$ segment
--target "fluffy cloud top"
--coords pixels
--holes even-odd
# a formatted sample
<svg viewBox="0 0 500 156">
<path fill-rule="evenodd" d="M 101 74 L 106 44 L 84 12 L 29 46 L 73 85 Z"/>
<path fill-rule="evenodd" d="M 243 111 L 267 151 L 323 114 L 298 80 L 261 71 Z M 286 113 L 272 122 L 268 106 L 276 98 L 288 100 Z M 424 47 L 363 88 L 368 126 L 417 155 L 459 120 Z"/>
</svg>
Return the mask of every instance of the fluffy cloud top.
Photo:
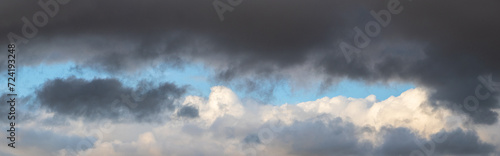
<svg viewBox="0 0 500 156">
<path fill-rule="evenodd" d="M 187 96 L 180 105 L 175 107 L 175 111 L 168 113 L 170 120 L 164 123 L 113 123 L 111 118 L 100 121 L 71 119 L 67 125 L 44 125 L 38 121 L 54 118 L 54 115 L 46 115 L 26 121 L 30 127 L 44 127 L 56 135 L 71 135 L 85 138 L 72 145 L 63 147 L 50 144 L 43 153 L 47 155 L 67 155 L 71 154 L 88 155 L 231 155 L 393 155 L 427 154 L 427 152 L 438 155 L 478 155 L 498 153 L 499 140 L 486 138 L 495 131 L 488 131 L 500 126 L 496 124 L 482 130 L 472 126 L 467 117 L 442 108 L 437 109 L 429 105 L 429 92 L 421 88 L 411 89 L 396 97 L 391 97 L 383 101 L 377 101 L 373 95 L 361 99 L 342 97 L 324 98 L 295 105 L 286 104 L 278 106 L 264 105 L 248 100 L 242 101 L 228 88 L 221 86 L 212 87 L 210 97 Z M 55 137 L 48 142 L 63 142 L 68 139 L 62 137 Z M 194 114 L 187 109 L 196 109 L 198 116 L 181 115 L 180 114 Z M 87 140 L 89 148 L 80 148 L 86 143 L 77 143 Z M 29 153 L 14 152 L 15 155 L 29 155 Z M 31 148 L 39 145 L 27 145 Z M 48 113 L 40 110 L 43 115 Z"/>
</svg>

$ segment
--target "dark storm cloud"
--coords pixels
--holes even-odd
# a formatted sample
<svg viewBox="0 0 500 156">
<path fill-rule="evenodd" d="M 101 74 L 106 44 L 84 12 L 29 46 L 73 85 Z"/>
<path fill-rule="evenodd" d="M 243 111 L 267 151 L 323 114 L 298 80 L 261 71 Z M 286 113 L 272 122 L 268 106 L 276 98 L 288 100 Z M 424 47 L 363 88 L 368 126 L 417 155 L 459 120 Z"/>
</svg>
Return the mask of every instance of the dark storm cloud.
<svg viewBox="0 0 500 156">
<path fill-rule="evenodd" d="M 171 83 L 164 83 L 154 88 L 150 88 L 141 95 L 135 95 L 133 89 L 123 86 L 121 82 L 115 79 L 95 79 L 91 81 L 71 77 L 66 79 L 56 79 L 47 81 L 36 93 L 42 107 L 46 108 L 54 112 L 58 115 L 66 115 L 72 117 L 84 117 L 92 120 L 106 118 L 118 120 L 122 117 L 129 115 L 140 121 L 149 120 L 163 110 L 171 110 L 175 109 L 174 105 L 174 101 L 180 97 L 186 92 L 185 88 L 177 86 Z"/>
<path fill-rule="evenodd" d="M 325 115 L 323 119 L 317 119 L 298 122 L 284 128 L 282 132 L 279 133 L 280 138 L 278 138 L 279 142 L 285 143 L 289 143 L 291 147 L 291 154 L 296 155 L 309 155 L 313 156 L 330 155 L 368 155 L 373 148 L 370 143 L 361 141 L 359 138 L 359 133 L 358 129 L 355 125 L 340 118 L 329 119 Z"/>
<path fill-rule="evenodd" d="M 442 143 L 436 143 L 436 153 L 440 154 L 463 155 L 478 155 L 476 154 L 486 155 L 492 152 L 495 152 L 495 146 L 487 143 L 482 142 L 479 138 L 476 132 L 472 131 L 464 131 L 461 129 L 457 129 L 457 130 L 443 134 L 435 134 L 433 137 L 435 138 L 439 136 L 446 135 L 447 139 Z"/>
<path fill-rule="evenodd" d="M 226 13 L 226 21 L 220 22 L 211 1 L 151 1 L 78 1 L 74 0 L 64 5 L 60 5 L 60 12 L 53 18 L 49 18 L 49 23 L 40 30 L 36 37 L 24 47 L 26 53 L 32 54 L 29 59 L 35 59 L 35 63 L 42 61 L 52 61 L 60 59 L 74 59 L 76 54 L 72 53 L 64 54 L 48 60 L 38 60 L 35 56 L 43 56 L 53 50 L 52 46 L 57 45 L 58 49 L 67 52 L 80 50 L 71 48 L 77 44 L 85 46 L 91 54 L 83 58 L 92 59 L 90 63 L 105 65 L 101 67 L 112 71 L 112 69 L 130 67 L 131 60 L 135 60 L 166 59 L 176 60 L 175 54 L 181 53 L 197 58 L 197 56 L 215 59 L 221 57 L 228 58 L 228 53 L 232 56 L 246 58 L 246 60 L 235 60 L 236 65 L 241 67 L 246 64 L 253 66 L 261 65 L 258 60 L 265 61 L 267 65 L 277 63 L 281 66 L 287 66 L 304 61 L 305 51 L 314 45 L 326 44 L 331 36 L 330 32 L 340 27 L 345 27 L 347 23 L 336 21 L 343 18 L 347 18 L 348 13 L 357 13 L 349 10 L 361 8 L 356 3 L 321 1 L 322 5 L 318 5 L 314 2 L 290 1 L 246 1 L 234 11 Z M 20 19 L 25 15 L 29 20 L 36 11 L 42 10 L 36 2 L 16 1 L 9 4 L 10 8 L 19 8 L 1 10 L 6 14 L 10 15 L 1 27 L 1 34 L 7 34 L 13 32 L 21 35 L 21 30 L 23 23 Z M 207 47 L 194 47 L 203 51 L 190 50 L 184 51 L 187 46 L 193 45 L 195 41 L 203 43 L 208 43 Z M 48 48 L 39 49 L 35 52 L 29 48 L 42 43 Z M 228 71 L 226 75 L 221 74 L 220 78 L 227 79 L 232 77 L 234 71 Z M 128 42 L 134 44 L 126 49 L 119 49 L 128 45 L 122 42 Z M 57 39 L 63 37 L 63 41 L 53 40 L 49 42 L 45 39 Z M 2 38 L 2 42 L 7 42 L 6 38 Z M 237 67 L 232 70 L 242 70 Z M 84 43 L 77 43 L 83 39 Z M 288 16 L 294 18 L 282 18 Z"/>
<path fill-rule="evenodd" d="M 453 103 L 461 105 L 466 97 L 473 95 L 478 82 L 477 77 L 484 74 L 492 74 L 496 80 L 500 81 L 499 61 L 500 57 L 500 48 L 495 44 L 500 42 L 500 11 L 497 7 L 500 2 L 491 0 L 477 1 L 456 0 L 432 1 L 400 1 L 403 9 L 399 15 L 393 14 L 388 26 L 382 28 L 380 34 L 372 39 L 370 44 L 348 64 L 338 45 L 342 40 L 353 45 L 354 27 L 364 28 L 367 22 L 374 20 L 369 11 L 387 9 L 387 1 L 364 1 L 284 0 L 266 1 L 260 0 L 244 1 L 231 12 L 226 12 L 224 22 L 220 21 L 210 0 L 182 1 L 132 1 L 128 0 L 122 1 L 113 0 L 105 1 L 80 1 L 74 0 L 60 7 L 60 12 L 47 23 L 27 45 L 21 45 L 20 49 L 25 55 L 18 60 L 26 64 L 72 60 L 83 66 L 113 72 L 125 70 L 139 70 L 141 66 L 156 65 L 163 63 L 175 66 L 180 65 L 184 62 L 203 62 L 217 72 L 216 79 L 222 81 L 231 81 L 235 79 L 248 77 L 270 79 L 290 77 L 280 71 L 304 65 L 308 62 L 313 62 L 314 71 L 320 75 L 325 74 L 324 88 L 328 88 L 337 79 L 346 78 L 371 82 L 383 82 L 398 80 L 414 83 L 437 91 L 432 96 L 433 102 Z M 10 15 L 3 19 L 0 29 L 1 34 L 12 32 L 20 34 L 23 23 L 20 19 L 25 15 L 30 19 L 35 12 L 41 10 L 34 1 L 8 1 L 9 5 L 2 6 L 0 13 Z M 468 114 L 475 123 L 490 124 L 497 122 L 498 114 L 490 110 L 498 107 L 498 101 L 493 98 L 481 100 L 477 111 L 456 110 Z M 9 41 L 4 36 L 0 41 L 5 44 Z M 247 83 L 250 89 L 253 84 Z"/>
<path fill-rule="evenodd" d="M 199 110 L 196 108 L 192 106 L 184 106 L 180 108 L 177 113 L 177 116 L 182 117 L 195 118 L 199 117 Z"/>
<path fill-rule="evenodd" d="M 302 121 L 297 121 L 290 125 L 283 127 L 283 130 L 272 134 L 276 138 L 270 141 L 269 146 L 278 147 L 282 148 L 287 147 L 291 149 L 290 155 L 367 155 L 384 156 L 413 155 L 422 153 L 424 155 L 487 155 L 495 152 L 495 146 L 481 141 L 475 131 L 465 131 L 461 129 L 456 129 L 448 132 L 444 131 L 431 135 L 429 139 L 423 138 L 414 131 L 403 127 L 383 127 L 378 132 L 369 127 L 360 127 L 353 124 L 340 118 L 330 118 L 325 115 L 321 115 L 316 118 Z M 369 141 L 363 139 L 363 134 L 370 136 L 381 136 L 380 144 L 376 145 Z M 251 142 L 260 138 L 251 134 L 245 137 L 245 142 Z"/>
<path fill-rule="evenodd" d="M 381 133 L 385 133 L 384 138 L 384 143 L 379 148 L 375 150 L 376 155 L 421 155 L 419 154 L 428 155 L 487 155 L 495 152 L 495 148 L 493 145 L 482 142 L 474 131 L 464 131 L 461 129 L 457 129 L 453 131 L 449 132 L 442 131 L 432 135 L 430 140 L 425 139 L 418 136 L 410 130 L 405 128 L 396 128 L 384 127 Z"/>
<path fill-rule="evenodd" d="M 377 147 L 372 143 L 362 140 L 360 136 L 364 133 L 372 133 L 365 128 L 356 126 L 349 122 L 338 118 L 331 120 L 309 120 L 295 123 L 284 128 L 277 136 L 278 144 L 281 143 L 285 144 L 289 143 L 292 149 L 291 154 L 300 155 L 373 155 L 380 156 L 395 155 L 408 155 L 421 153 L 425 155 L 487 155 L 495 152 L 495 146 L 482 142 L 474 131 L 465 131 L 461 129 L 457 129 L 449 132 L 444 131 L 431 135 L 431 139 L 424 139 L 408 128 L 383 127 L 381 131 L 371 135 L 383 135 L 381 145 Z"/>
<path fill-rule="evenodd" d="M 377 155 L 410 155 L 412 151 L 417 150 L 419 150 L 419 146 L 415 143 L 415 141 L 425 143 L 425 140 L 424 140 L 420 138 L 410 130 L 405 128 L 384 128 L 382 133 L 386 133 L 384 136 L 384 141 L 382 145 L 377 149 L 376 150 Z"/>
</svg>

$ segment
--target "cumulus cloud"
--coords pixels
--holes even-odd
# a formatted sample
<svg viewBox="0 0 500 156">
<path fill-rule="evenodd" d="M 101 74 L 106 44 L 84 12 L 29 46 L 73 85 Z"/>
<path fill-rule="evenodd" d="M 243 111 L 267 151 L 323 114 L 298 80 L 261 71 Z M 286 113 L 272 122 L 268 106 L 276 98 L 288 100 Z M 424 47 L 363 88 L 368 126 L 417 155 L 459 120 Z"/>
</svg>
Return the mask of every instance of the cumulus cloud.
<svg viewBox="0 0 500 156">
<path fill-rule="evenodd" d="M 364 99 L 359 99 L 340 97 L 317 99 L 319 100 L 293 105 L 274 106 L 246 103 L 242 103 L 234 93 L 226 87 L 219 86 L 212 88 L 212 92 L 207 99 L 200 97 L 192 96 L 185 98 L 184 105 L 194 105 L 199 107 L 200 118 L 192 120 L 179 119 L 151 130 L 158 140 L 167 140 L 166 144 L 175 145 L 178 149 L 164 147 L 162 152 L 182 154 L 195 154 L 199 153 L 237 155 L 258 153 L 260 155 L 381 155 L 407 155 L 413 152 L 428 152 L 420 146 L 434 142 L 433 153 L 445 155 L 470 154 L 488 154 L 496 151 L 495 146 L 480 140 L 475 130 L 467 126 L 466 117 L 454 114 L 446 109 L 433 110 L 431 106 L 426 102 L 429 98 L 427 91 L 421 88 L 409 90 L 397 97 L 392 97 L 384 101 L 377 102 L 374 96 L 370 96 Z M 391 116 L 388 112 L 392 111 L 395 107 L 401 107 L 400 115 Z M 236 113 L 222 111 L 229 107 L 245 109 Z M 187 145 L 197 146 L 196 150 L 187 152 Z M 218 116 L 213 116 L 211 112 L 223 112 Z M 441 137 L 441 142 L 435 144 L 436 137 Z M 357 116 L 362 120 L 353 120 Z M 211 144 L 210 149 L 204 145 Z M 447 136 L 444 140 L 442 136 Z"/>
<path fill-rule="evenodd" d="M 39 118 L 34 118 L 26 122 L 27 127 L 40 127 L 56 135 L 77 136 L 93 141 L 91 147 L 75 151 L 75 146 L 63 147 L 47 144 L 48 148 L 60 155 L 64 155 L 72 152 L 84 155 L 218 155 L 344 155 L 406 155 L 415 154 L 454 155 L 476 155 L 499 154 L 498 144 L 482 137 L 487 129 L 479 129 L 471 124 L 463 114 L 454 114 L 450 110 L 442 108 L 435 109 L 427 102 L 430 98 L 428 90 L 420 88 L 411 89 L 398 96 L 382 101 L 376 101 L 373 95 L 361 99 L 342 97 L 323 98 L 294 105 L 264 105 L 240 100 L 231 89 L 221 86 L 211 88 L 211 93 L 207 98 L 195 96 L 186 96 L 176 111 L 181 113 L 183 108 L 193 109 L 197 108 L 199 117 L 181 116 L 177 113 L 170 113 L 171 120 L 164 123 L 139 123 L 135 122 L 115 123 L 111 122 L 99 123 L 106 120 L 114 121 L 110 118 L 101 120 L 86 120 L 70 119 L 68 125 L 47 125 L 37 121 L 49 119 L 63 112 L 47 112 Z M 493 126 L 488 130 L 495 131 Z M 57 141 L 49 138 L 49 142 Z"/>
</svg>

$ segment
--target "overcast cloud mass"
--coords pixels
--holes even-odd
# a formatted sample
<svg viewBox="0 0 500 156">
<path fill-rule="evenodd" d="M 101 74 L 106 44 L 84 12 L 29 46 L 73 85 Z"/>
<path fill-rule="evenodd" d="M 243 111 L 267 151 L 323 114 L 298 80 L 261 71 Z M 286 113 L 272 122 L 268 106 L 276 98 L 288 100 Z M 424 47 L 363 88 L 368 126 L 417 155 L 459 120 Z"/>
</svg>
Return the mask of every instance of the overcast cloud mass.
<svg viewBox="0 0 500 156">
<path fill-rule="evenodd" d="M 0 155 L 255 155 L 340 155 L 374 155 L 378 156 L 425 155 L 500 155 L 499 115 L 500 67 L 500 1 L 488 0 L 475 1 L 457 0 L 428 1 L 422 0 L 311 0 L 307 1 L 297 0 L 145 0 L 141 1 L 123 0 L 41 0 L 37 1 L 17 0 L 1 0 L 0 45 L 17 44 L 16 65 L 21 72 L 40 67 L 72 63 L 71 71 L 57 71 L 46 79 L 38 79 L 30 74 L 18 75 L 19 79 L 29 79 L 35 85 L 25 87 L 30 91 L 18 93 L 21 100 L 17 106 L 19 127 L 17 148 L 13 149 L 5 145 L 0 146 Z M 416 87 L 385 99 L 370 95 L 364 98 L 329 95 L 315 100 L 290 103 L 270 104 L 280 93 L 280 87 L 289 85 L 292 91 L 327 93 L 346 80 L 361 82 L 365 85 L 401 83 L 411 84 Z M 200 84 L 187 78 L 183 84 L 175 82 L 169 69 L 190 73 L 189 66 L 200 65 L 208 73 L 200 76 L 210 89 L 201 89 Z M 0 121 L 7 130 L 9 121 L 3 117 Z M 0 60 L 2 67 L 7 68 L 7 57 Z M 0 113 L 6 116 L 8 107 L 1 107 Z M 40 72 L 49 75 L 50 68 Z M 2 100 L 8 100 L 7 95 L 2 95 Z"/>
</svg>

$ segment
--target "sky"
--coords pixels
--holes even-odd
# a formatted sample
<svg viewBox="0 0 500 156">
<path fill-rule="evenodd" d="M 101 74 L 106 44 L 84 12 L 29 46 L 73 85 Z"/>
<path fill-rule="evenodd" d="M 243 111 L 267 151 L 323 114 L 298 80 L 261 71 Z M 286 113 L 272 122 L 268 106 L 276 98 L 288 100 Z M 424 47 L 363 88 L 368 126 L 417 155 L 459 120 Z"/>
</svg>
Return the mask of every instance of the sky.
<svg viewBox="0 0 500 156">
<path fill-rule="evenodd" d="M 149 155 L 158 156 L 211 155 L 252 156 L 262 155 L 287 156 L 344 156 L 348 155 L 379 156 L 483 155 L 487 156 L 500 155 L 499 115 L 500 109 L 500 49 L 497 45 L 500 41 L 500 2 L 491 0 L 474 1 L 458 0 L 427 1 L 419 0 L 312 0 L 308 1 L 294 0 L 194 0 L 190 1 L 168 0 L 104 0 L 58 0 L 20 1 L 1 0 L 0 42 L 5 52 L 0 61 L 2 69 L 9 70 L 8 44 L 15 44 L 16 94 L 15 121 L 7 117 L 12 110 L 7 101 L 12 98 L 6 86 L 1 92 L 4 103 L 0 109 L 3 144 L 0 148 L 0 156 L 130 156 Z M 14 134 L 7 131 L 15 127 L 15 141 L 6 137 Z M 0 76 L 5 82 L 10 76 L 5 72 Z"/>
</svg>

